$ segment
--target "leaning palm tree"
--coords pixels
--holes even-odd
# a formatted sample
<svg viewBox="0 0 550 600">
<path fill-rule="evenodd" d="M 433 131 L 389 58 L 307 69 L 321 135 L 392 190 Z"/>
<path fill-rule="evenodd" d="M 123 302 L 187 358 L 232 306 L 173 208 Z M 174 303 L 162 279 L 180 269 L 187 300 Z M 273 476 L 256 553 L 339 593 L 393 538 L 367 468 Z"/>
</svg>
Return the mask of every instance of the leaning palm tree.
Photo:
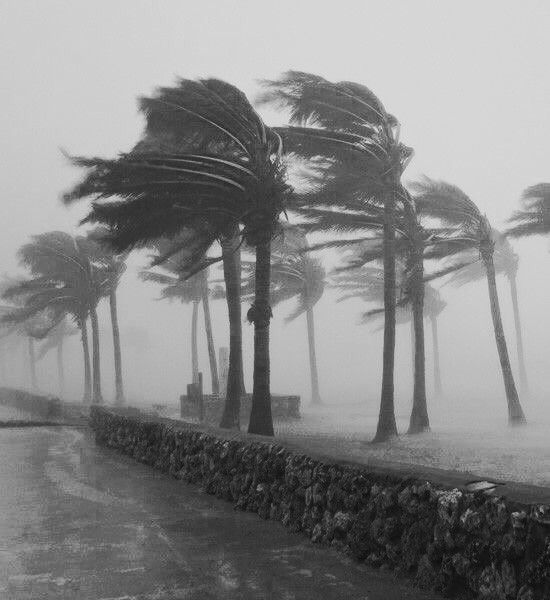
<svg viewBox="0 0 550 600">
<path fill-rule="evenodd" d="M 113 341 L 115 381 L 115 405 L 124 405 L 124 391 L 122 371 L 122 358 L 118 314 L 117 291 L 121 278 L 126 270 L 126 253 L 114 254 L 107 243 L 102 242 L 108 235 L 106 228 L 98 227 L 88 233 L 87 238 L 89 242 L 87 246 L 89 258 L 97 273 L 101 274 L 101 280 L 97 281 L 101 295 L 109 299 L 109 303 Z"/>
<path fill-rule="evenodd" d="M 509 220 L 510 226 L 505 235 L 515 238 L 538 235 L 550 236 L 550 183 L 539 183 L 528 188 L 524 191 L 521 200 L 521 208 L 513 213 Z M 517 295 L 515 272 L 513 277 L 509 277 L 512 295 L 518 344 L 518 354 L 520 362 L 520 377 L 527 377 L 524 373 L 525 367 L 522 367 L 523 359 L 523 352 Z"/>
<path fill-rule="evenodd" d="M 208 248 L 215 239 L 236 233 L 236 228 L 242 226 L 238 234 L 256 250 L 256 281 L 254 302 L 248 313 L 249 320 L 254 323 L 254 386 L 249 428 L 250 433 L 273 435 L 269 370 L 269 327 L 271 316 L 269 296 L 271 241 L 278 228 L 279 217 L 286 205 L 290 189 L 285 180 L 281 137 L 264 123 L 241 91 L 218 79 L 180 80 L 175 87 L 159 89 L 153 97 L 141 99 L 141 107 L 147 119 L 146 135 L 156 139 L 164 136 L 177 151 L 172 154 L 144 151 L 120 156 L 117 160 L 75 159 L 75 163 L 89 170 L 84 181 L 64 197 L 67 202 L 84 197 L 96 197 L 87 220 L 106 224 L 111 230 L 111 241 L 118 252 L 138 246 L 146 246 L 160 237 L 172 237 L 186 228 L 195 228 L 199 223 L 208 226 Z M 119 195 L 120 200 L 105 202 L 101 200 Z"/>
<path fill-rule="evenodd" d="M 516 337 L 516 346 L 518 361 L 518 369 L 522 394 L 528 394 L 529 389 L 525 363 L 523 344 L 523 335 L 517 286 L 517 275 L 519 259 L 507 238 L 493 227 L 492 236 L 495 244 L 493 259 L 496 274 L 503 274 L 508 279 L 512 304 Z M 470 255 L 472 263 L 453 274 L 447 283 L 457 286 L 461 286 L 470 282 L 485 278 L 485 270 L 481 263 L 477 261 L 475 251 L 471 251 Z"/>
<path fill-rule="evenodd" d="M 36 360 L 40 360 L 46 356 L 50 351 L 55 350 L 56 354 L 59 394 L 60 398 L 65 397 L 65 376 L 63 352 L 65 339 L 70 336 L 76 334 L 78 330 L 72 327 L 65 315 L 47 334 L 36 356 Z"/>
<path fill-rule="evenodd" d="M 57 231 L 36 235 L 18 251 L 21 264 L 29 269 L 32 278 L 14 284 L 3 293 L 6 299 L 21 297 L 24 301 L 13 318 L 24 320 L 41 314 L 48 310 L 53 310 L 57 315 L 70 314 L 75 320 L 81 332 L 84 356 L 85 385 L 84 400 L 98 403 L 102 401 L 99 368 L 99 349 L 98 326 L 96 307 L 101 295 L 101 286 L 104 276 L 98 268 L 91 263 L 89 251 L 89 240 L 80 236 L 74 237 L 66 233 Z M 93 373 L 90 372 L 87 328 L 86 323 L 89 316 L 92 323 Z"/>
<path fill-rule="evenodd" d="M 426 317 L 430 320 L 432 337 L 432 349 L 434 382 L 433 386 L 435 399 L 443 397 L 443 390 L 441 374 L 440 357 L 438 322 L 438 317 L 445 308 L 447 304 L 443 299 L 438 289 L 426 282 L 425 289 L 425 298 L 424 307 Z"/>
<path fill-rule="evenodd" d="M 291 127 L 276 129 L 283 138 L 286 150 L 303 160 L 318 164 L 317 176 L 312 176 L 312 192 L 301 196 L 301 211 L 314 215 L 330 212 L 339 216 L 339 222 L 331 231 L 355 233 L 361 236 L 357 241 L 362 242 L 368 234 L 373 206 L 383 215 L 384 265 L 384 307 L 385 315 L 382 384 L 379 418 L 375 441 L 383 441 L 397 435 L 394 404 L 395 306 L 395 208 L 410 201 L 401 183 L 401 176 L 412 156 L 412 150 L 400 142 L 398 121 L 384 109 L 378 98 L 366 87 L 353 82 L 330 82 L 318 76 L 301 72 L 289 71 L 277 80 L 265 82 L 266 92 L 259 100 L 290 110 Z"/>
<path fill-rule="evenodd" d="M 513 237 L 520 237 L 536 235 L 550 235 L 550 183 L 539 183 L 528 188 L 524 191 L 521 200 L 521 208 L 513 213 L 509 220 L 510 228 L 506 231 L 506 235 Z"/>
<path fill-rule="evenodd" d="M 181 252 L 165 260 L 157 270 L 150 269 L 144 270 L 139 274 L 142 280 L 162 285 L 161 298 L 171 300 L 177 299 L 183 303 L 192 303 L 191 347 L 192 367 L 192 383 L 198 383 L 199 379 L 198 348 L 197 342 L 198 320 L 198 312 L 200 303 L 202 302 L 205 321 L 205 326 L 210 363 L 212 390 L 213 394 L 219 394 L 219 385 L 209 306 L 208 270 L 204 269 L 189 277 L 185 278 L 185 260 Z"/>
<path fill-rule="evenodd" d="M 496 282 L 494 261 L 495 241 L 492 229 L 487 218 L 464 192 L 454 185 L 425 178 L 413 185 L 417 204 L 423 214 L 440 221 L 447 226 L 455 229 L 455 234 L 447 240 L 447 254 L 456 256 L 442 272 L 449 273 L 456 271 L 477 260 L 482 260 L 488 284 L 489 297 L 496 342 L 506 393 L 508 408 L 509 424 L 525 423 L 525 417 L 520 402 L 510 364 L 507 346 L 502 323 Z M 477 250 L 477 256 L 472 258 L 461 254 L 473 251 Z"/>
</svg>

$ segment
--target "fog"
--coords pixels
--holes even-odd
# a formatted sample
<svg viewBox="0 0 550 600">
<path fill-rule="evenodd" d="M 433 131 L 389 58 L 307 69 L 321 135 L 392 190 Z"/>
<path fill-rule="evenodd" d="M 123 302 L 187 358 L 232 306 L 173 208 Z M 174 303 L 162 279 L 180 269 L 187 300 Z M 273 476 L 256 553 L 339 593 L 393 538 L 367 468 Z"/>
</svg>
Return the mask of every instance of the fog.
<svg viewBox="0 0 550 600">
<path fill-rule="evenodd" d="M 0 273 L 21 274 L 14 253 L 35 233 L 58 229 L 74 232 L 87 207 L 64 208 L 58 197 L 80 176 L 64 159 L 59 149 L 82 155 L 113 156 L 132 147 L 144 127 L 136 106 L 136 97 L 173 82 L 176 77 L 216 76 L 237 85 L 252 98 L 258 93 L 258 79 L 273 77 L 288 69 L 310 71 L 334 80 L 355 80 L 372 88 L 402 123 L 402 139 L 416 151 L 405 178 L 412 181 L 421 174 L 455 183 L 467 192 L 497 228 L 503 227 L 526 186 L 550 179 L 548 144 L 550 129 L 548 58 L 550 51 L 550 6 L 544 1 L 504 2 L 371 1 L 323 2 L 260 1 L 212 2 L 120 0 L 115 1 L 1 1 L 0 41 L 3 90 L 1 98 Z M 444 398 L 432 399 L 432 350 L 426 330 L 428 399 L 434 431 L 488 421 L 505 429 L 506 403 L 494 337 L 485 280 L 459 288 L 444 286 L 441 293 L 448 304 L 439 321 Z M 119 289 L 119 309 L 126 394 L 131 403 L 174 403 L 191 380 L 190 339 L 192 306 L 158 300 L 159 288 L 139 281 L 135 273 L 146 264 L 146 253 L 133 254 Z M 365 305 L 358 300 L 336 304 L 337 294 L 329 289 L 315 308 L 317 348 L 322 399 L 330 406 L 347 408 L 339 414 L 378 413 L 382 359 L 382 335 L 375 325 L 358 324 Z M 512 242 L 520 258 L 518 282 L 530 394 L 521 398 L 528 421 L 539 423 L 550 418 L 550 310 L 550 258 L 547 238 Z M 291 302 L 276 307 L 272 327 L 272 391 L 300 395 L 305 406 L 309 401 L 309 368 L 305 318 L 284 324 Z M 406 421 L 411 407 L 412 387 L 410 326 L 398 327 L 396 363 L 396 413 Z M 100 312 L 104 397 L 113 397 L 112 345 L 108 306 L 102 302 Z M 82 393 L 82 368 L 78 335 L 66 344 L 68 396 L 78 400 Z M 507 281 L 501 276 L 498 281 L 504 325 L 513 369 L 518 373 L 513 318 Z M 22 385 L 26 376 L 23 347 L 7 351 L 7 385 Z M 223 299 L 211 304 L 216 347 L 228 345 L 227 309 Z M 58 393 L 53 355 L 38 363 L 39 386 L 47 392 Z M 245 378 L 251 389 L 253 328 L 244 324 Z M 201 316 L 200 365 L 209 386 L 208 360 Z M 262 113 L 268 123 L 284 123 L 284 116 L 266 110 Z"/>
</svg>

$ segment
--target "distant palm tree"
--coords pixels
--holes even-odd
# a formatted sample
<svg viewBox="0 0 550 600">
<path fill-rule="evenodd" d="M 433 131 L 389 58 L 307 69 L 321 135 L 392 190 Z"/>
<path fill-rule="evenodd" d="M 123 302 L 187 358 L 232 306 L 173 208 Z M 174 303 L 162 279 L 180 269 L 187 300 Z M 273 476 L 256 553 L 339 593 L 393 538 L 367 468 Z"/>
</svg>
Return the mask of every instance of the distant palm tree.
<svg viewBox="0 0 550 600">
<path fill-rule="evenodd" d="M 98 327 L 96 307 L 101 295 L 101 283 L 104 278 L 102 273 L 90 260 L 90 241 L 81 236 L 75 237 L 63 232 L 55 231 L 34 236 L 29 243 L 22 246 L 18 253 L 21 264 L 30 270 L 31 278 L 16 283 L 5 290 L 3 295 L 5 299 L 22 298 L 23 302 L 12 315 L 3 317 L 4 322 L 22 322 L 49 311 L 60 317 L 66 314 L 73 316 L 81 332 L 84 357 L 85 384 L 84 401 L 93 400 L 96 404 L 102 401 L 100 380 Z M 91 319 L 93 339 L 93 376 L 90 369 L 87 328 L 86 323 L 88 315 Z"/>
<path fill-rule="evenodd" d="M 117 291 L 120 280 L 126 269 L 127 253 L 114 254 L 107 241 L 109 237 L 109 231 L 103 227 L 98 227 L 88 233 L 87 238 L 91 242 L 88 246 L 89 259 L 102 277 L 99 283 L 99 289 L 102 297 L 108 297 L 109 302 L 113 342 L 115 378 L 115 405 L 121 405 L 125 403 L 122 370 L 122 359 L 117 302 Z"/>
<path fill-rule="evenodd" d="M 40 360 L 48 354 L 52 350 L 56 350 L 56 356 L 58 376 L 59 395 L 62 399 L 65 395 L 65 378 L 64 371 L 63 348 L 64 342 L 66 338 L 77 333 L 77 329 L 71 326 L 67 318 L 64 318 L 49 331 L 39 349 L 36 360 Z"/>
<path fill-rule="evenodd" d="M 507 238 L 501 233 L 493 228 L 492 236 L 495 243 L 493 259 L 496 274 L 501 273 L 505 275 L 509 283 L 514 318 L 519 375 L 522 393 L 527 394 L 529 390 L 523 346 L 523 333 L 521 325 L 521 319 L 517 286 L 517 275 L 519 259 Z M 453 274 L 448 283 L 460 286 L 486 277 L 485 270 L 480 261 L 476 260 L 476 250 L 470 253 L 472 263 Z"/>
<path fill-rule="evenodd" d="M 476 250 L 483 263 L 487 279 L 492 318 L 497 348 L 507 397 L 509 422 L 512 424 L 525 423 L 525 417 L 520 403 L 511 368 L 502 322 L 496 284 L 494 259 L 495 241 L 490 223 L 471 199 L 461 190 L 454 185 L 425 178 L 413 185 L 417 204 L 423 214 L 439 220 L 449 227 L 455 229 L 455 234 L 447 240 L 447 254 L 457 256 L 443 272 L 450 273 L 458 270 L 471 263 L 473 259 L 459 255 Z"/>
<path fill-rule="evenodd" d="M 505 232 L 507 236 L 516 237 L 520 237 L 536 235 L 550 235 L 550 183 L 539 183 L 528 188 L 524 191 L 521 200 L 521 208 L 513 213 L 509 220 L 511 227 Z"/>
<path fill-rule="evenodd" d="M 210 363 L 212 387 L 212 393 L 219 394 L 219 384 L 209 305 L 208 272 L 206 268 L 200 270 L 195 274 L 186 278 L 185 271 L 187 259 L 183 250 L 178 254 L 174 254 L 162 262 L 157 271 L 151 269 L 140 272 L 141 279 L 162 285 L 161 298 L 172 300 L 177 299 L 184 303 L 193 303 L 192 316 L 191 354 L 192 360 L 192 377 L 193 383 L 198 383 L 199 379 L 198 352 L 197 339 L 199 305 L 202 301 L 205 321 L 205 326 Z M 169 242 L 159 241 L 156 246 L 161 254 Z"/>
<path fill-rule="evenodd" d="M 384 300 L 385 317 L 382 386 L 379 419 L 374 441 L 383 441 L 397 435 L 394 406 L 395 302 L 395 222 L 397 206 L 410 201 L 401 183 L 401 177 L 412 156 L 412 150 L 400 142 L 400 129 L 397 119 L 388 113 L 378 98 L 366 87 L 356 83 L 345 81 L 334 83 L 313 74 L 293 71 L 288 71 L 277 80 L 264 83 L 266 91 L 259 101 L 289 109 L 292 127 L 278 128 L 277 132 L 282 136 L 286 150 L 318 167 L 316 177 L 313 169 L 313 192 L 301 198 L 302 209 L 331 211 L 339 222 L 331 231 L 358 233 L 364 239 L 366 226 L 368 231 L 373 206 L 383 214 L 384 279 L 385 283 Z"/>
<path fill-rule="evenodd" d="M 515 238 L 537 235 L 550 236 L 550 183 L 539 183 L 528 188 L 524 191 L 521 200 L 521 208 L 513 212 L 509 220 L 510 226 L 504 235 Z M 523 346 L 517 296 L 517 290 L 514 273 L 514 277 L 509 277 L 512 294 L 518 344 L 518 354 L 520 362 L 520 378 L 525 377 L 526 387 L 527 381 L 523 364 Z"/>
<path fill-rule="evenodd" d="M 271 408 L 269 354 L 269 326 L 271 315 L 269 295 L 271 240 L 278 230 L 279 217 L 286 205 L 290 190 L 282 161 L 282 141 L 277 132 L 267 127 L 240 90 L 220 80 L 208 79 L 199 81 L 181 80 L 175 87 L 159 89 L 153 97 L 141 99 L 141 107 L 147 118 L 146 136 L 156 139 L 163 137 L 178 151 L 172 154 L 145 151 L 121 156 L 117 160 L 75 159 L 75 163 L 89 170 L 85 180 L 64 198 L 68 202 L 87 196 L 97 197 L 88 220 L 106 224 L 112 232 L 112 242 L 116 250 L 121 251 L 148 244 L 161 237 L 172 237 L 186 228 L 196 228 L 198 223 L 208 226 L 206 249 L 218 238 L 237 234 L 237 227 L 243 226 L 238 234 L 256 250 L 256 275 L 255 300 L 247 316 L 254 325 L 254 387 L 249 429 L 251 433 L 273 435 Z M 101 202 L 102 198 L 120 196 L 119 201 Z M 238 395 L 232 399 L 240 403 L 240 389 Z"/>
<path fill-rule="evenodd" d="M 442 298 L 440 292 L 430 284 L 425 284 L 425 297 L 424 308 L 426 317 L 430 319 L 432 335 L 433 371 L 434 379 L 434 394 L 437 399 L 443 397 L 443 391 L 441 375 L 439 338 L 438 327 L 438 317 L 445 308 L 447 304 Z"/>
</svg>

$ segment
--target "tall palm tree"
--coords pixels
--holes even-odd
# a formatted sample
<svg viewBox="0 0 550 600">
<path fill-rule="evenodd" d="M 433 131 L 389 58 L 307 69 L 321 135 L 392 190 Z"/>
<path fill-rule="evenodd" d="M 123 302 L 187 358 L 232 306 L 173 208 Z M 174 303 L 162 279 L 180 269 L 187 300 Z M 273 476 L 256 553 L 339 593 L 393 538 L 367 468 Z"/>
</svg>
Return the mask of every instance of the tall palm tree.
<svg viewBox="0 0 550 600">
<path fill-rule="evenodd" d="M 63 352 L 65 339 L 77 333 L 77 329 L 70 325 L 66 317 L 63 317 L 47 334 L 37 353 L 36 359 L 40 360 L 47 355 L 50 351 L 55 350 L 56 354 L 58 377 L 59 395 L 62 399 L 65 395 L 65 376 Z"/>
<path fill-rule="evenodd" d="M 271 303 L 275 305 L 293 298 L 297 300 L 297 306 L 285 320 L 288 324 L 304 313 L 306 317 L 310 367 L 311 397 L 312 404 L 321 404 L 316 354 L 314 316 L 314 306 L 322 297 L 325 285 L 325 271 L 320 261 L 306 253 L 308 249 L 308 243 L 306 237 L 298 227 L 284 226 L 283 234 L 274 240 L 271 268 Z M 253 293 L 254 287 L 253 273 L 250 273 L 243 286 L 245 297 Z"/>
<path fill-rule="evenodd" d="M 269 325 L 271 317 L 269 293 L 271 240 L 277 231 L 279 218 L 286 205 L 290 189 L 285 179 L 280 136 L 264 124 L 243 93 L 235 87 L 216 79 L 182 80 L 175 87 L 159 89 L 153 97 L 141 99 L 141 107 L 147 119 L 146 134 L 154 138 L 165 136 L 178 151 L 172 155 L 145 152 L 119 156 L 117 160 L 75 159 L 76 164 L 89 169 L 84 181 L 64 197 L 67 202 L 87 196 L 96 196 L 88 220 L 106 224 L 112 232 L 111 241 L 118 251 L 149 244 L 160 237 L 172 237 L 186 228 L 194 228 L 200 223 L 209 225 L 208 248 L 215 239 L 233 234 L 240 225 L 239 235 L 256 250 L 256 275 L 255 300 L 247 316 L 254 325 L 254 387 L 249 432 L 273 436 L 269 368 Z M 102 202 L 103 198 L 121 196 L 119 201 Z"/>
<path fill-rule="evenodd" d="M 198 324 L 198 309 L 202 301 L 205 321 L 205 328 L 209 353 L 212 387 L 212 393 L 219 394 L 219 386 L 215 350 L 213 339 L 209 307 L 208 272 L 206 268 L 189 277 L 185 277 L 186 258 L 182 250 L 164 261 L 157 272 L 152 269 L 142 271 L 139 276 L 145 281 L 157 283 L 163 286 L 161 294 L 161 298 L 172 300 L 177 299 L 184 303 L 192 303 L 191 349 L 192 365 L 192 377 L 193 383 L 198 383 L 199 377 L 197 336 Z M 164 243 L 160 242 L 160 248 L 164 248 Z"/>
<path fill-rule="evenodd" d="M 525 419 L 513 377 L 502 322 L 496 282 L 494 261 L 495 241 L 492 229 L 487 218 L 464 192 L 454 185 L 425 178 L 413 185 L 417 204 L 423 214 L 439 220 L 456 231 L 453 237 L 447 240 L 447 254 L 457 256 L 444 272 L 456 271 L 472 263 L 471 259 L 461 257 L 460 253 L 476 250 L 483 263 L 487 280 L 491 311 L 496 342 L 507 399 L 509 424 L 525 423 Z"/>
<path fill-rule="evenodd" d="M 505 235 L 493 228 L 491 233 L 495 244 L 493 258 L 495 273 L 505 275 L 509 283 L 514 319 L 519 376 L 522 394 L 527 394 L 529 390 L 525 361 L 523 343 L 523 333 L 521 325 L 521 318 L 517 285 L 517 277 L 519 258 Z M 480 261 L 476 261 L 476 251 L 471 251 L 470 256 L 471 264 L 454 273 L 447 283 L 459 286 L 485 278 L 485 270 Z"/>
<path fill-rule="evenodd" d="M 333 230 L 363 234 L 369 223 L 373 204 L 383 213 L 384 276 L 384 305 L 385 315 L 382 386 L 378 426 L 374 441 L 383 441 L 397 435 L 394 406 L 395 302 L 395 208 L 409 200 L 401 184 L 401 176 L 412 156 L 412 150 L 400 142 L 398 121 L 384 107 L 378 98 L 366 87 L 353 82 L 330 82 L 318 76 L 301 72 L 289 71 L 277 80 L 265 82 L 266 91 L 259 101 L 277 105 L 290 110 L 291 127 L 276 129 L 283 139 L 287 152 L 292 152 L 301 159 L 319 162 L 318 177 L 314 178 L 314 192 L 301 198 L 303 208 L 341 213 L 340 224 Z"/>
<path fill-rule="evenodd" d="M 509 220 L 510 226 L 504 235 L 515 238 L 537 235 L 550 235 L 550 183 L 539 183 L 528 188 L 524 191 L 521 200 L 521 208 L 513 213 Z M 521 335 L 521 328 L 517 296 L 515 272 L 513 277 L 509 276 L 514 310 L 518 348 L 518 354 L 520 362 L 520 378 L 525 377 L 526 387 L 527 381 L 523 364 L 523 341 Z"/>
<path fill-rule="evenodd" d="M 113 341 L 115 380 L 115 405 L 124 405 L 124 391 L 122 369 L 122 359 L 119 324 L 118 319 L 117 292 L 118 286 L 123 275 L 126 270 L 126 253 L 114 254 L 108 244 L 103 241 L 108 235 L 108 230 L 102 227 L 98 227 L 88 233 L 87 237 L 90 242 L 87 247 L 90 260 L 102 278 L 99 284 L 100 294 L 109 299 L 109 303 Z"/>
</svg>

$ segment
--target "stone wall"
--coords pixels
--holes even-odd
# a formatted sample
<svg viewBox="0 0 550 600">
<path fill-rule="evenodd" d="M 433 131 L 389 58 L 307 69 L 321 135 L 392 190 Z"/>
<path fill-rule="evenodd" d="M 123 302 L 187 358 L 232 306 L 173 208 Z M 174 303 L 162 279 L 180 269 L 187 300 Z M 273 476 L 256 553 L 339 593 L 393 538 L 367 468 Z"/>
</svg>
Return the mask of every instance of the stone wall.
<svg viewBox="0 0 550 600">
<path fill-rule="evenodd" d="M 86 422 L 88 414 L 88 406 L 80 403 L 75 403 L 63 402 L 58 397 L 35 394 L 24 390 L 0 387 L 0 405 L 11 406 L 28 413 L 29 417 L 34 417 L 45 420 L 54 421 L 61 421 L 74 424 Z"/>
<path fill-rule="evenodd" d="M 35 394 L 26 391 L 7 388 L 0 388 L 0 405 L 4 405 L 14 407 L 30 414 L 29 415 L 46 419 L 55 419 L 62 417 L 62 403 L 58 398 L 54 397 Z"/>
<path fill-rule="evenodd" d="M 331 546 L 373 566 L 410 577 L 417 586 L 463 599 L 470 598 L 533 600 L 550 598 L 550 512 L 547 506 L 521 503 L 480 492 L 473 493 L 392 473 L 385 474 L 351 464 L 343 464 L 302 454 L 261 437 L 199 427 L 165 419 L 125 416 L 123 412 L 92 407 L 91 422 L 98 443 L 111 447 L 176 478 L 203 486 L 206 492 L 233 503 L 237 509 L 255 512 L 262 518 L 278 521 L 293 531 L 303 533 L 315 543 Z"/>
</svg>

